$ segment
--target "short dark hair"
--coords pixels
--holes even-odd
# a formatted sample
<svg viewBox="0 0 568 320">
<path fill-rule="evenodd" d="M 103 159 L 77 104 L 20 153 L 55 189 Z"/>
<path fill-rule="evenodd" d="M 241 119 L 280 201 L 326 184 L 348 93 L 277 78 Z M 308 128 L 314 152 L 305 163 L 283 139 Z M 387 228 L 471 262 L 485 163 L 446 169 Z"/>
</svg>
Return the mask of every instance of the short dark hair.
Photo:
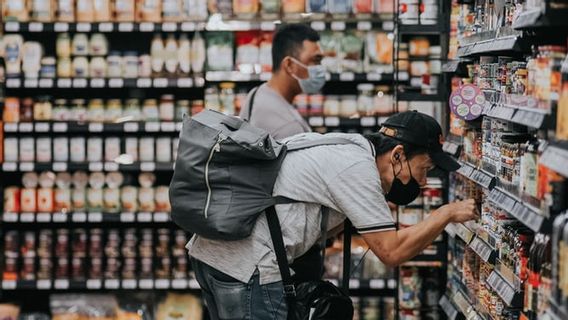
<svg viewBox="0 0 568 320">
<path fill-rule="evenodd" d="M 375 149 L 377 157 L 383 155 L 392 150 L 398 145 L 402 145 L 404 149 L 405 155 L 408 159 L 420 154 L 427 154 L 429 149 L 405 142 L 400 141 L 385 135 L 381 133 L 372 133 L 364 135 L 365 138 L 371 142 Z"/>
<path fill-rule="evenodd" d="M 297 58 L 299 52 L 302 47 L 305 40 L 316 42 L 320 40 L 319 34 L 312 28 L 308 25 L 304 24 L 286 24 L 279 27 L 273 39 L 272 54 L 273 71 L 278 71 L 280 68 L 282 60 L 287 56 L 291 56 Z"/>
</svg>

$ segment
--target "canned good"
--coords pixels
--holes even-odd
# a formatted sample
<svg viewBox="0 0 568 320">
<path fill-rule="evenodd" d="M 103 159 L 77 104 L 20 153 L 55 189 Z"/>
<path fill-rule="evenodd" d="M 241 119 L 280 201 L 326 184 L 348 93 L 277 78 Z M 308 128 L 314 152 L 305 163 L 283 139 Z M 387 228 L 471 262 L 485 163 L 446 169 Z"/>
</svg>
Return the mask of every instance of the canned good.
<svg viewBox="0 0 568 320">
<path fill-rule="evenodd" d="M 35 160 L 35 143 L 34 138 L 20 138 L 19 143 L 19 147 L 20 155 L 19 160 L 22 162 L 34 162 Z"/>
<path fill-rule="evenodd" d="M 65 162 L 69 161 L 69 143 L 68 138 L 64 137 L 58 137 L 53 139 L 53 157 L 55 162 Z"/>
<path fill-rule="evenodd" d="M 122 210 L 126 212 L 136 212 L 138 209 L 138 190 L 136 187 L 130 186 L 126 186 L 122 188 L 121 195 L 121 200 Z"/>
<path fill-rule="evenodd" d="M 52 160 L 52 153 L 51 138 L 37 138 L 36 141 L 37 158 L 37 162 L 51 162 Z"/>
<path fill-rule="evenodd" d="M 119 157 L 121 152 L 120 145 L 120 138 L 116 137 L 109 137 L 105 139 L 105 161 L 109 161 L 110 162 L 114 161 Z"/>
<path fill-rule="evenodd" d="M 156 153 L 156 157 L 158 162 L 170 162 L 172 161 L 171 138 L 167 137 L 160 137 L 162 138 L 157 138 L 156 143 L 156 149 L 160 151 Z"/>
<path fill-rule="evenodd" d="M 146 162 L 151 162 L 155 161 L 154 154 L 155 154 L 154 147 L 154 138 L 152 138 L 144 137 L 139 140 L 140 161 Z"/>
<path fill-rule="evenodd" d="M 70 139 L 70 143 L 71 161 L 73 162 L 85 162 L 85 138 L 83 137 L 74 137 Z"/>
<path fill-rule="evenodd" d="M 103 159 L 103 142 L 102 138 L 94 137 L 92 137 L 88 139 L 87 144 L 87 153 L 88 159 L 86 159 L 90 162 L 101 162 Z"/>
</svg>

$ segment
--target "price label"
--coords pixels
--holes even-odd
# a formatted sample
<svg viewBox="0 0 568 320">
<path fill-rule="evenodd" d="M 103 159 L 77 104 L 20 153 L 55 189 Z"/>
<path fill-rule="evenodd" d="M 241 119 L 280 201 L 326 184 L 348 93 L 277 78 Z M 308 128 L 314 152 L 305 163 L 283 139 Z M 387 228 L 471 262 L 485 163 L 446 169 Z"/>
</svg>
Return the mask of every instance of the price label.
<svg viewBox="0 0 568 320">
<path fill-rule="evenodd" d="M 181 78 L 177 80 L 177 86 L 180 88 L 189 88 L 193 86 L 193 80 L 190 78 Z"/>
<path fill-rule="evenodd" d="M 42 32 L 43 30 L 43 23 L 37 22 L 30 22 L 28 28 L 30 32 Z"/>
<path fill-rule="evenodd" d="M 60 88 L 70 88 L 72 84 L 72 83 L 71 79 L 66 78 L 62 78 L 57 80 L 57 86 Z"/>
<path fill-rule="evenodd" d="M 394 30 L 394 21 L 385 21 L 384 23 L 383 21 L 382 28 L 383 30 L 388 31 Z"/>
<path fill-rule="evenodd" d="M 2 283 L 2 289 L 7 290 L 15 290 L 17 287 L 17 282 L 12 280 L 3 280 Z"/>
<path fill-rule="evenodd" d="M 120 286 L 119 280 L 115 279 L 106 279 L 105 282 L 105 288 L 108 289 L 118 289 Z"/>
<path fill-rule="evenodd" d="M 160 129 L 160 123 L 156 122 L 147 122 L 145 125 L 145 131 L 148 132 L 158 132 Z"/>
<path fill-rule="evenodd" d="M 382 79 L 382 74 L 378 73 L 368 73 L 367 76 L 367 80 L 370 81 L 381 81 Z"/>
<path fill-rule="evenodd" d="M 125 22 L 121 22 L 123 23 L 119 23 L 118 28 L 119 32 L 132 32 L 134 28 L 134 24 L 133 23 Z"/>
<path fill-rule="evenodd" d="M 18 220 L 18 214 L 14 213 L 4 213 L 3 216 L 3 221 L 6 222 L 17 222 Z"/>
<path fill-rule="evenodd" d="M 93 290 L 97 290 L 102 288 L 102 281 L 99 279 L 90 279 L 86 281 L 86 285 L 87 289 Z"/>
<path fill-rule="evenodd" d="M 195 82 L 194 85 L 196 87 L 203 87 L 205 84 L 205 78 L 203 77 L 196 77 L 194 81 Z"/>
<path fill-rule="evenodd" d="M 161 123 L 161 130 L 164 132 L 174 132 L 175 130 L 175 123 L 173 122 L 165 122 Z"/>
<path fill-rule="evenodd" d="M 314 30 L 319 31 L 324 31 L 326 27 L 325 22 L 321 21 L 315 21 L 311 23 L 311 26 Z"/>
<path fill-rule="evenodd" d="M 99 26 L 99 32 L 112 32 L 114 30 L 113 23 L 100 23 Z"/>
<path fill-rule="evenodd" d="M 371 127 L 376 126 L 376 118 L 372 117 L 362 117 L 361 120 L 361 126 L 364 127 Z"/>
<path fill-rule="evenodd" d="M 122 88 L 124 85 L 124 80 L 120 78 L 114 78 L 109 80 L 109 87 L 114 88 Z"/>
<path fill-rule="evenodd" d="M 15 162 L 6 162 L 2 164 L 3 171 L 8 172 L 13 172 L 17 171 L 17 163 Z"/>
<path fill-rule="evenodd" d="M 95 79 L 91 79 L 90 84 L 91 87 L 94 88 L 103 88 L 105 85 L 105 80 L 101 78 L 93 78 Z"/>
<path fill-rule="evenodd" d="M 181 24 L 181 30 L 185 32 L 189 32 L 197 30 L 196 29 L 196 24 L 192 22 L 185 22 Z"/>
<path fill-rule="evenodd" d="M 100 212 L 90 212 L 88 215 L 88 221 L 93 223 L 100 222 L 103 220 L 103 214 Z"/>
<path fill-rule="evenodd" d="M 197 280 L 193 279 L 190 279 L 189 282 L 189 288 L 192 289 L 200 289 L 200 286 Z"/>
<path fill-rule="evenodd" d="M 509 307 L 514 298 L 515 290 L 511 287 L 494 271 L 488 278 L 487 281 L 490 285 L 506 303 Z"/>
<path fill-rule="evenodd" d="M 59 22 L 54 24 L 54 31 L 57 32 L 68 32 L 69 30 L 69 23 Z"/>
<path fill-rule="evenodd" d="M 24 83 L 24 87 L 27 88 L 37 88 L 38 86 L 38 79 L 25 79 Z"/>
<path fill-rule="evenodd" d="M 4 126 L 4 132 L 18 132 L 18 124 L 16 123 L 5 123 Z"/>
<path fill-rule="evenodd" d="M 69 280 L 63 279 L 56 279 L 54 285 L 55 289 L 60 290 L 67 290 L 69 287 Z"/>
<path fill-rule="evenodd" d="M 320 127 L 324 125 L 324 121 L 323 117 L 311 117 L 310 116 L 309 121 L 310 126 L 316 127 Z"/>
<path fill-rule="evenodd" d="M 106 162 L 104 166 L 105 170 L 106 171 L 110 172 L 114 172 L 119 170 L 119 164 L 114 162 Z"/>
<path fill-rule="evenodd" d="M 120 214 L 120 221 L 123 222 L 133 222 L 135 221 L 135 217 L 134 213 L 128 212 L 124 212 Z"/>
<path fill-rule="evenodd" d="M 39 87 L 42 88 L 52 88 L 53 86 L 53 79 L 49 79 L 45 78 L 39 80 Z"/>
<path fill-rule="evenodd" d="M 276 29 L 276 25 L 274 22 L 268 21 L 262 21 L 260 25 L 260 29 L 263 31 L 273 31 Z"/>
<path fill-rule="evenodd" d="M 36 217 L 37 222 L 40 223 L 49 223 L 51 220 L 51 216 L 53 216 L 49 213 L 38 213 Z"/>
<path fill-rule="evenodd" d="M 158 79 L 154 79 L 153 83 L 155 88 L 164 88 L 168 86 L 168 80 L 165 78 L 156 78 Z"/>
<path fill-rule="evenodd" d="M 167 22 L 162 24 L 162 31 L 165 32 L 173 32 L 177 31 L 177 23 Z"/>
<path fill-rule="evenodd" d="M 139 30 L 142 32 L 153 32 L 155 28 L 154 23 L 150 22 L 144 22 L 139 25 Z"/>
<path fill-rule="evenodd" d="M 326 117 L 325 120 L 325 125 L 329 127 L 335 127 L 339 126 L 340 122 L 340 121 L 339 117 Z"/>
<path fill-rule="evenodd" d="M 28 162 L 23 162 L 25 163 L 20 163 L 20 171 L 25 172 L 29 172 L 34 171 L 34 163 Z"/>
<path fill-rule="evenodd" d="M 155 288 L 158 289 L 168 289 L 170 287 L 170 283 L 169 280 L 165 279 L 158 279 L 156 280 L 155 281 Z"/>
<path fill-rule="evenodd" d="M 177 123 L 176 124 L 176 132 L 180 132 L 182 130 L 183 126 L 183 122 L 179 122 Z"/>
<path fill-rule="evenodd" d="M 137 281 L 133 279 L 130 279 L 126 280 L 122 280 L 122 288 L 125 289 L 135 289 L 137 286 Z"/>
<path fill-rule="evenodd" d="M 154 281 L 150 279 L 143 279 L 139 280 L 139 288 L 142 289 L 153 289 L 154 285 Z"/>
<path fill-rule="evenodd" d="M 20 24 L 17 22 L 7 22 L 5 25 L 5 30 L 8 32 L 19 32 L 20 28 Z"/>
<path fill-rule="evenodd" d="M 36 132 L 40 132 L 44 133 L 45 132 L 49 132 L 50 126 L 49 128 L 49 123 L 41 122 L 37 122 L 39 123 L 35 123 L 35 130 Z"/>
<path fill-rule="evenodd" d="M 91 24 L 89 23 L 77 23 L 76 28 L 78 32 L 90 32 L 91 30 Z"/>
<path fill-rule="evenodd" d="M 395 289 L 397 285 L 397 281 L 393 279 L 389 279 L 388 282 L 388 288 L 391 289 Z"/>
<path fill-rule="evenodd" d="M 360 281 L 357 279 L 350 279 L 349 282 L 349 288 L 353 289 L 357 289 L 360 288 Z"/>
<path fill-rule="evenodd" d="M 342 31 L 346 29 L 346 25 L 345 22 L 341 21 L 335 21 L 331 23 L 331 30 L 336 31 Z"/>
<path fill-rule="evenodd" d="M 86 88 L 87 86 L 87 79 L 79 78 L 77 79 L 73 79 L 73 87 L 76 88 Z"/>
<path fill-rule="evenodd" d="M 88 129 L 89 132 L 102 132 L 104 127 L 102 123 L 90 123 Z"/>
<path fill-rule="evenodd" d="M 52 215 L 53 222 L 59 223 L 62 223 L 67 221 L 67 215 L 63 213 L 56 213 Z"/>
<path fill-rule="evenodd" d="M 87 221 L 87 217 L 86 213 L 82 212 L 76 212 L 72 214 L 72 221 L 76 223 L 83 223 Z"/>
<path fill-rule="evenodd" d="M 52 282 L 49 280 L 38 280 L 36 284 L 37 284 L 37 289 L 42 290 L 47 290 L 51 289 L 52 285 Z"/>
<path fill-rule="evenodd" d="M 372 29 L 372 25 L 370 21 L 362 21 L 357 23 L 357 29 L 363 31 L 368 31 Z"/>
<path fill-rule="evenodd" d="M 399 72 L 398 75 L 398 79 L 401 81 L 405 81 L 409 80 L 409 73 L 407 72 Z"/>
<path fill-rule="evenodd" d="M 381 289 L 385 288 L 385 280 L 381 279 L 371 279 L 369 285 L 371 289 Z"/>
<path fill-rule="evenodd" d="M 54 123 L 53 126 L 53 131 L 56 132 L 66 132 L 68 131 L 68 127 L 67 123 Z"/>
<path fill-rule="evenodd" d="M 124 124 L 124 131 L 127 132 L 138 132 L 139 128 L 139 127 L 138 123 L 134 122 L 128 122 Z"/>
<path fill-rule="evenodd" d="M 173 289 L 187 289 L 188 285 L 188 284 L 187 280 L 183 279 L 174 279 L 171 284 Z"/>
<path fill-rule="evenodd" d="M 137 80 L 137 87 L 142 88 L 148 88 L 152 86 L 152 80 L 149 78 L 141 78 Z"/>
<path fill-rule="evenodd" d="M 152 214 L 149 212 L 142 212 L 138 213 L 138 221 L 141 222 L 151 222 L 152 220 Z"/>
<path fill-rule="evenodd" d="M 19 131 L 22 132 L 26 132 L 26 133 L 34 131 L 33 130 L 33 123 L 20 123 L 19 127 Z"/>
<path fill-rule="evenodd" d="M 168 213 L 164 212 L 158 212 L 154 213 L 154 222 L 165 222 L 169 221 L 169 217 Z"/>
<path fill-rule="evenodd" d="M 354 81 L 355 79 L 355 74 L 352 72 L 344 72 L 339 75 L 340 81 Z"/>
<path fill-rule="evenodd" d="M 19 79 L 14 78 L 12 79 L 7 79 L 6 82 L 6 87 L 9 88 L 20 88 L 21 86 L 21 80 Z"/>
</svg>

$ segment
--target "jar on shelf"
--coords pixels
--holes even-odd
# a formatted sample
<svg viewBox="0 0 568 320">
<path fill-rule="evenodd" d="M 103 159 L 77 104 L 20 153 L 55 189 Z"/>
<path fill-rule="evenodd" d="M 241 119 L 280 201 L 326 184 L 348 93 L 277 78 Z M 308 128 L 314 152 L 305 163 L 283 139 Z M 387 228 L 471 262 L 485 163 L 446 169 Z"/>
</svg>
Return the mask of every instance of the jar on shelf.
<svg viewBox="0 0 568 320">
<path fill-rule="evenodd" d="M 340 105 L 339 114 L 341 117 L 345 118 L 349 118 L 358 114 L 357 97 L 356 95 L 344 95 L 346 96 L 342 96 Z"/>
<path fill-rule="evenodd" d="M 340 105 L 339 96 L 335 95 L 329 95 L 325 97 L 325 101 L 323 104 L 323 112 L 324 116 L 339 116 L 340 110 Z"/>
<path fill-rule="evenodd" d="M 110 122 L 115 122 L 120 118 L 122 117 L 122 103 L 120 99 L 111 99 L 107 101 L 105 115 L 105 121 Z"/>
<path fill-rule="evenodd" d="M 129 120 L 127 121 L 141 121 L 143 120 L 142 115 L 142 113 L 140 105 L 140 101 L 137 99 L 127 99 L 126 102 L 124 110 L 123 116 Z"/>
<path fill-rule="evenodd" d="M 144 121 L 158 121 L 160 120 L 159 113 L 158 103 L 156 99 L 146 99 L 144 102 L 142 110 L 143 118 Z"/>
<path fill-rule="evenodd" d="M 33 120 L 33 106 L 34 102 L 32 98 L 24 98 L 21 103 L 20 108 L 19 122 L 32 122 Z"/>
<path fill-rule="evenodd" d="M 102 99 L 93 99 L 89 101 L 88 112 L 88 121 L 91 122 L 104 122 L 105 118 L 105 111 L 103 101 Z"/>
<path fill-rule="evenodd" d="M 72 63 L 70 58 L 61 58 L 61 56 L 58 60 L 57 69 L 57 76 L 60 78 L 69 78 L 72 76 L 73 68 Z"/>
<path fill-rule="evenodd" d="M 377 86 L 375 90 L 376 90 L 376 94 L 374 98 L 374 106 L 375 114 L 381 116 L 389 115 L 394 112 L 393 106 L 393 102 L 392 95 L 390 95 L 388 86 Z"/>
<path fill-rule="evenodd" d="M 57 56 L 61 58 L 62 57 L 67 58 L 71 56 L 72 48 L 70 35 L 67 33 L 62 33 L 57 36 L 56 45 L 56 52 Z"/>
<path fill-rule="evenodd" d="M 218 90 L 216 86 L 210 86 L 205 90 L 204 97 L 205 97 L 204 101 L 205 105 L 204 105 L 206 109 L 208 109 L 221 112 L 221 103 L 219 99 L 219 94 Z"/>
<path fill-rule="evenodd" d="M 34 116 L 34 121 L 50 121 L 52 118 L 52 104 L 49 96 L 40 96 L 34 104 L 33 106 Z"/>
<path fill-rule="evenodd" d="M 70 111 L 67 105 L 67 100 L 65 99 L 58 99 L 54 101 L 53 114 L 52 112 L 53 121 L 68 121 L 70 116 Z"/>
<path fill-rule="evenodd" d="M 309 96 L 309 106 L 310 104 L 309 115 L 312 116 L 321 116 L 323 115 L 324 107 L 325 96 L 321 94 L 314 94 Z"/>
<path fill-rule="evenodd" d="M 57 73 L 56 63 L 56 59 L 53 57 L 45 57 L 41 59 L 41 63 L 40 76 L 42 78 L 50 78 L 52 79 L 56 77 Z"/>
<path fill-rule="evenodd" d="M 366 83 L 362 83 L 357 86 L 358 94 L 357 102 L 358 108 L 358 112 L 360 116 L 364 116 L 372 114 L 374 105 L 374 88 L 373 84 Z"/>
<path fill-rule="evenodd" d="M 185 114 L 190 117 L 191 113 L 190 107 L 191 108 L 189 100 L 178 100 L 176 104 L 175 117 L 175 121 L 179 122 L 183 120 L 184 113 Z"/>
<path fill-rule="evenodd" d="M 87 56 L 89 53 L 89 43 L 87 35 L 83 33 L 78 33 L 74 35 L 72 43 L 72 54 L 75 56 Z"/>
<path fill-rule="evenodd" d="M 294 99 L 294 105 L 300 115 L 304 116 L 304 117 L 308 115 L 309 109 L 309 95 L 305 94 L 298 94 Z"/>
<path fill-rule="evenodd" d="M 205 107 L 204 100 L 194 100 L 192 101 L 191 110 L 191 114 L 192 116 L 197 114 L 203 111 Z"/>
<path fill-rule="evenodd" d="M 235 113 L 235 91 L 234 93 L 235 84 L 231 82 L 225 82 L 220 84 L 221 91 L 220 92 L 220 98 L 222 109 L 225 114 L 234 115 Z"/>
<path fill-rule="evenodd" d="M 145 55 L 141 55 L 139 58 L 138 73 L 139 77 L 151 77 L 152 73 L 151 55 L 146 54 Z"/>
<path fill-rule="evenodd" d="M 72 99 L 71 115 L 70 120 L 79 122 L 83 122 L 87 121 L 87 109 L 85 103 L 85 99 L 74 99 L 73 101 Z"/>
<path fill-rule="evenodd" d="M 120 52 L 115 51 L 111 51 L 108 56 L 107 59 L 107 73 L 108 77 L 113 78 L 118 78 L 122 77 L 122 58 Z"/>
<path fill-rule="evenodd" d="M 82 57 L 78 56 L 73 59 L 72 70 L 72 77 L 79 78 L 85 78 L 89 77 L 89 71 L 90 65 L 88 60 L 86 57 Z"/>
<path fill-rule="evenodd" d="M 107 62 L 105 58 L 103 57 L 93 57 L 91 60 L 90 65 L 90 69 L 89 73 L 90 77 L 95 78 L 102 78 L 106 77 L 107 73 Z"/>
<path fill-rule="evenodd" d="M 138 56 L 136 52 L 132 51 L 127 51 L 124 55 L 122 63 L 123 65 L 123 69 L 122 73 L 124 78 L 137 78 L 138 76 Z"/>
<path fill-rule="evenodd" d="M 91 56 L 106 56 L 108 53 L 108 41 L 105 35 L 101 33 L 97 33 L 92 35 L 90 40 L 89 47 L 89 52 Z"/>
<path fill-rule="evenodd" d="M 159 115 L 160 121 L 172 121 L 174 120 L 175 112 L 175 107 L 174 96 L 172 95 L 162 95 L 160 100 L 159 111 Z"/>
</svg>

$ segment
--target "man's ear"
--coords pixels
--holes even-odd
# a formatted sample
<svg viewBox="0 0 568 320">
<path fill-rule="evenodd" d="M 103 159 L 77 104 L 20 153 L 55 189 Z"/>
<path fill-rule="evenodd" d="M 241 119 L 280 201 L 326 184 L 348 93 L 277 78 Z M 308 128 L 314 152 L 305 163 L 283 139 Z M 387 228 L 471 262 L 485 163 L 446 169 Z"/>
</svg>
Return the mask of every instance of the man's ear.
<svg viewBox="0 0 568 320">
<path fill-rule="evenodd" d="M 281 67 L 287 74 L 293 74 L 294 72 L 293 67 L 293 63 L 292 59 L 288 56 L 287 56 L 282 60 Z"/>
<path fill-rule="evenodd" d="M 394 164 L 405 160 L 404 149 L 402 145 L 397 145 L 391 152 L 391 163 L 393 163 Z"/>
</svg>

